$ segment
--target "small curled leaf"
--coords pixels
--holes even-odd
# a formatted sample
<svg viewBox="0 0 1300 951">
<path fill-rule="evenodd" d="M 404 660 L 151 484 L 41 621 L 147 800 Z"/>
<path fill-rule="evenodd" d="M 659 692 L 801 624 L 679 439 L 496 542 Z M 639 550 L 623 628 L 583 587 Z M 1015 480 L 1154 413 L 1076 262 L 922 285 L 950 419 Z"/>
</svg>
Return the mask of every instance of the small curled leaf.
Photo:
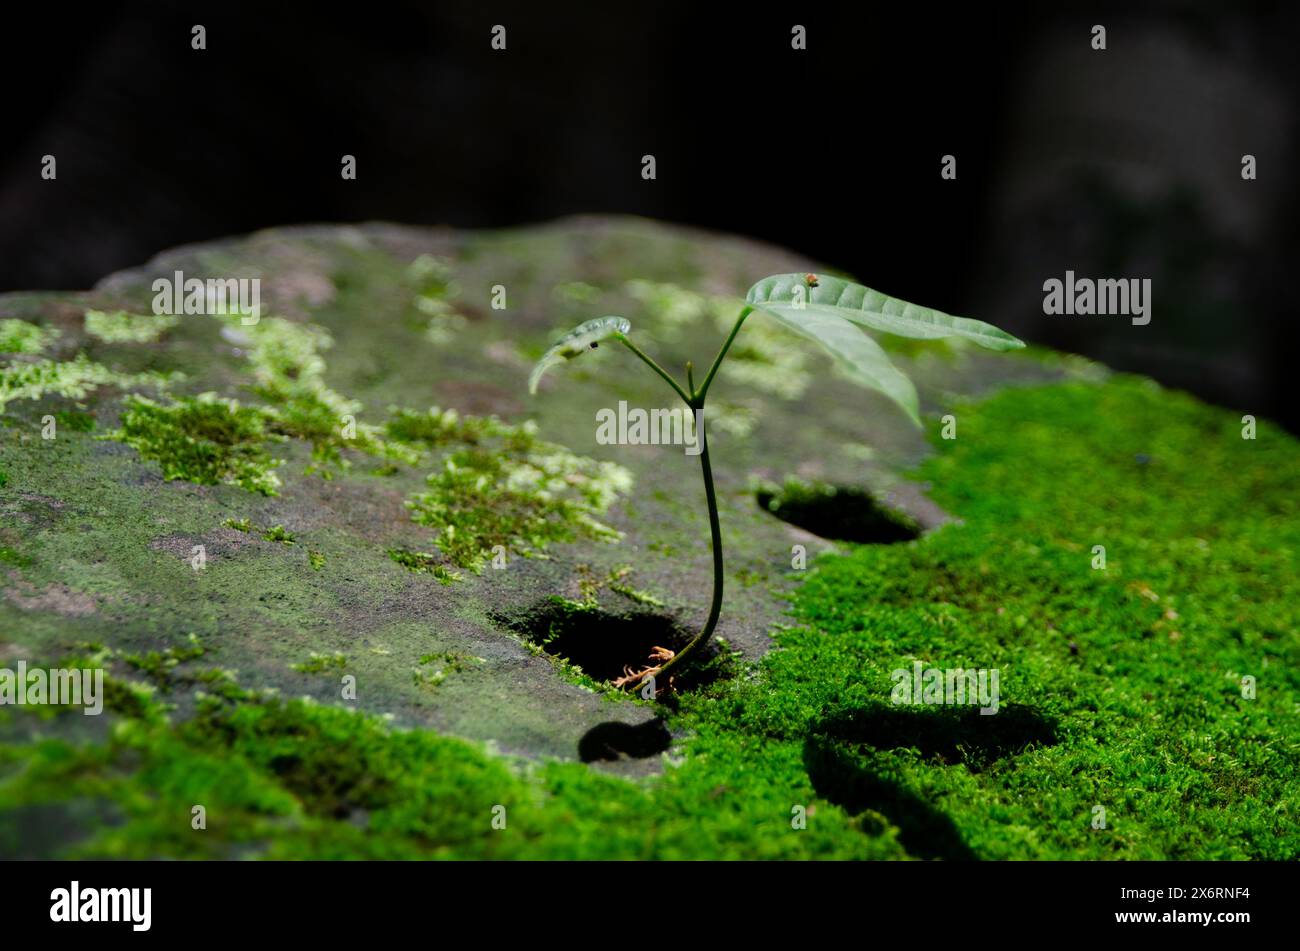
<svg viewBox="0 0 1300 951">
<path fill-rule="evenodd" d="M 550 367 L 574 358 L 586 350 L 597 347 L 599 342 L 616 335 L 625 334 L 630 331 L 630 322 L 625 318 L 611 315 L 589 320 L 579 325 L 554 343 L 541 358 L 532 370 L 529 381 L 529 393 L 535 395 L 540 379 Z"/>
</svg>

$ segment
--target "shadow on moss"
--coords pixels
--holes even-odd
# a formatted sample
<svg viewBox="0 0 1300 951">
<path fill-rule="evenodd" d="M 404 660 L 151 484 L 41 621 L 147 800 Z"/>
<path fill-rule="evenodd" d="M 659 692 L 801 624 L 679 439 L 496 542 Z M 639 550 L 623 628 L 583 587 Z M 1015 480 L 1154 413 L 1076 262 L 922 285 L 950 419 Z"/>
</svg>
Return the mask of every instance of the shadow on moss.
<svg viewBox="0 0 1300 951">
<path fill-rule="evenodd" d="M 916 750 L 924 760 L 943 765 L 960 764 L 973 773 L 1037 745 L 1056 744 L 1056 724 L 1031 710 L 1009 705 L 995 715 L 982 716 L 976 708 L 911 711 L 878 705 L 842 711 L 818 722 L 804 743 L 804 766 L 818 794 L 853 814 L 862 814 L 863 831 L 872 832 L 886 820 L 899 828 L 899 840 L 911 855 L 926 859 L 973 860 L 977 855 L 965 844 L 954 822 L 920 793 L 910 789 L 898 765 L 888 753 L 892 750 Z"/>
</svg>

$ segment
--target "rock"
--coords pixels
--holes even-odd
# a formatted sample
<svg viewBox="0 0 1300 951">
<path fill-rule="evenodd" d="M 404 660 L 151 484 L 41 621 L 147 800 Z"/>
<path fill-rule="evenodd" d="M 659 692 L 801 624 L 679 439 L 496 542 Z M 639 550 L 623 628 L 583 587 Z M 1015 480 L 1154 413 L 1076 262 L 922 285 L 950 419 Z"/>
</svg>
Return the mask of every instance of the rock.
<svg viewBox="0 0 1300 951">
<path fill-rule="evenodd" d="M 648 707 L 629 698 L 610 701 L 530 641 L 525 622 L 556 596 L 591 615 L 698 631 L 711 599 L 708 528 L 698 462 L 675 446 L 606 446 L 595 440 L 597 410 L 618 406 L 672 407 L 669 390 L 619 347 L 604 347 L 548 374 L 536 399 L 527 397 L 528 368 L 555 336 L 589 316 L 623 314 L 637 340 L 671 371 L 708 366 L 751 283 L 769 273 L 824 269 L 791 253 L 745 240 L 625 218 L 577 218 L 539 227 L 471 233 L 380 224 L 289 228 L 169 251 L 143 267 L 109 276 L 89 293 L 25 293 L 0 296 L 0 319 L 18 319 L 60 331 L 44 353 L 8 357 L 11 368 L 52 360 L 60 383 L 36 399 L 10 397 L 0 460 L 5 570 L 1 642 L 19 643 L 50 662 L 88 643 L 138 653 L 200 642 L 203 663 L 236 670 L 241 684 L 392 715 L 394 722 L 491 742 L 506 753 L 593 760 L 624 773 L 656 768 L 668 740 Z M 761 656 L 799 572 L 791 569 L 793 545 L 833 545 L 759 508 L 755 485 L 788 479 L 865 491 L 927 530 L 947 518 L 904 473 L 926 454 L 928 443 L 885 399 L 834 377 L 827 359 L 753 317 L 713 390 L 707 419 L 725 543 L 728 584 L 718 636 L 751 662 Z M 917 382 L 927 420 L 959 411 L 961 399 L 995 388 L 1098 372 L 1089 365 L 1034 352 L 1009 356 L 953 346 L 883 341 Z M 260 321 L 185 314 L 153 342 L 107 342 L 85 333 L 83 311 L 150 313 L 155 278 L 260 279 Z M 527 524 L 500 489 L 550 452 L 556 446 L 553 477 L 575 500 Z M 462 515 L 455 547 L 437 533 L 444 505 L 466 506 L 465 465 L 482 465 L 485 505 Z M 612 504 L 583 506 L 580 487 L 599 486 Z M 196 433 L 218 448 L 200 459 L 191 452 Z M 180 703 L 199 686 L 183 679 L 175 688 Z M 71 362 L 81 352 L 98 370 Z M 458 415 L 429 416 L 433 405 Z M 41 438 L 51 416 L 55 438 Z"/>
</svg>

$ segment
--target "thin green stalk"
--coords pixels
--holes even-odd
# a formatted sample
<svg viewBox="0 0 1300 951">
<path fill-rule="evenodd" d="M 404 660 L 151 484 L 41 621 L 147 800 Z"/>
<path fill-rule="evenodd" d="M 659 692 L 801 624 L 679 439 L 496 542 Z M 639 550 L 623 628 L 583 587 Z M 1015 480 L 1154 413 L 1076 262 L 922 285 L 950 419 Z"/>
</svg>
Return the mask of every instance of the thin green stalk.
<svg viewBox="0 0 1300 951">
<path fill-rule="evenodd" d="M 684 648 L 652 675 L 666 685 L 666 674 L 707 643 L 719 620 L 723 598 L 724 581 L 722 543 L 715 490 L 708 450 L 707 437 L 701 424 L 698 428 L 697 438 L 701 439 L 701 468 L 705 489 L 710 523 L 713 558 L 713 594 L 709 616 L 702 631 Z"/>
<path fill-rule="evenodd" d="M 616 334 L 617 338 L 662 378 L 666 381 L 689 407 L 694 407 L 692 398 L 657 362 L 634 344 L 624 334 Z"/>
<path fill-rule="evenodd" d="M 712 364 L 700 388 L 695 394 L 701 406 L 714 377 L 746 318 L 753 312 L 753 308 L 746 306 L 742 310 L 735 324 Z"/>
<path fill-rule="evenodd" d="M 716 495 L 708 448 L 707 435 L 703 426 L 701 413 L 701 424 L 696 428 L 701 447 L 700 458 L 710 525 L 713 560 L 713 592 L 709 615 L 701 632 L 670 660 L 652 674 L 655 679 L 665 678 L 669 671 L 681 664 L 706 644 L 716 628 L 721 612 L 724 588 L 724 576 L 722 542 Z M 722 361 L 752 308 L 744 307 L 698 391 L 694 385 L 692 363 L 687 364 L 689 394 L 655 361 L 622 335 L 617 336 L 627 347 L 669 384 L 693 411 L 703 411 L 707 390 Z"/>
</svg>

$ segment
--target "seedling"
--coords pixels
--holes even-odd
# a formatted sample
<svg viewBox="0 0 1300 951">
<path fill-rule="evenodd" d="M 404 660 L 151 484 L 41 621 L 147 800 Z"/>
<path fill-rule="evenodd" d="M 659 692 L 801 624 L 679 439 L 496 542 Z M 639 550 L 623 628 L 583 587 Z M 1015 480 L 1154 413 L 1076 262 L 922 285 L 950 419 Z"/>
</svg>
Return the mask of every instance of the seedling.
<svg viewBox="0 0 1300 951">
<path fill-rule="evenodd" d="M 920 423 L 917 393 L 910 379 L 893 365 L 879 345 L 860 327 L 921 340 L 959 336 L 991 350 L 1004 351 L 1024 347 L 1023 341 L 989 324 L 907 303 L 842 279 L 812 274 L 781 274 L 764 278 L 750 288 L 736 321 L 699 386 L 695 386 L 692 363 L 687 361 L 685 386 L 630 340 L 631 323 L 621 316 L 606 316 L 583 322 L 549 348 L 531 372 L 528 390 L 535 395 L 540 379 L 550 367 L 572 359 L 610 338 L 621 343 L 666 382 L 691 412 L 702 410 L 715 376 L 746 319 L 753 313 L 761 313 L 823 346 L 852 381 L 888 396 L 918 428 Z M 701 427 L 699 452 L 710 524 L 714 575 L 710 612 L 702 631 L 677 653 L 658 647 L 650 659 L 658 663 L 615 680 L 617 686 L 635 686 L 649 681 L 671 686 L 669 673 L 684 664 L 707 643 L 717 625 L 722 607 L 724 575 L 719 519 L 706 435 Z"/>
</svg>

